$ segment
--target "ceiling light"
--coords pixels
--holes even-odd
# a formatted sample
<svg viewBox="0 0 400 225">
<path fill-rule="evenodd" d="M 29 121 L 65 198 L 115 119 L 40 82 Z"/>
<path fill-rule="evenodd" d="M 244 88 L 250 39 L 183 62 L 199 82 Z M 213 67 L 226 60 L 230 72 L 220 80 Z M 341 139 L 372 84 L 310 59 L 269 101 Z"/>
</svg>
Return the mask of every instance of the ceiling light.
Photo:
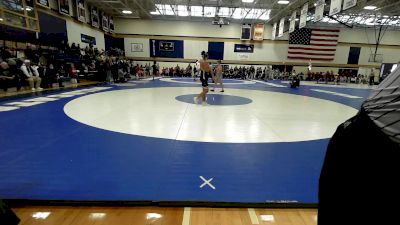
<svg viewBox="0 0 400 225">
<path fill-rule="evenodd" d="M 3 18 L 0 18 L 0 21 L 3 21 Z"/>
<path fill-rule="evenodd" d="M 132 11 L 130 10 L 123 10 L 122 13 L 125 14 L 132 14 Z"/>
<path fill-rule="evenodd" d="M 242 0 L 243 3 L 250 3 L 254 2 L 254 0 Z"/>
<path fill-rule="evenodd" d="M 364 9 L 369 10 L 374 10 L 378 7 L 374 6 L 365 6 Z"/>
<path fill-rule="evenodd" d="M 26 7 L 26 11 L 31 11 L 34 10 L 30 7 Z"/>
<path fill-rule="evenodd" d="M 152 15 L 159 15 L 161 14 L 157 11 L 154 11 L 149 13 Z"/>
<path fill-rule="evenodd" d="M 289 1 L 287 0 L 279 0 L 278 3 L 279 4 L 289 4 Z"/>
</svg>

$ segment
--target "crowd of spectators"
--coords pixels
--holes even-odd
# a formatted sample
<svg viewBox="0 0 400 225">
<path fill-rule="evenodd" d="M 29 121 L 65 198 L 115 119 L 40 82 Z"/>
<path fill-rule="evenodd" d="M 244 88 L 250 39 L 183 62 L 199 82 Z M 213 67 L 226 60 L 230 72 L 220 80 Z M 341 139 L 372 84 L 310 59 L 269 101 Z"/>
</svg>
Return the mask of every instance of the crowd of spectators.
<svg viewBox="0 0 400 225">
<path fill-rule="evenodd" d="M 27 87 L 32 91 L 40 91 L 44 88 L 53 88 L 55 83 L 60 87 L 64 87 L 64 83 L 69 82 L 75 88 L 82 78 L 110 83 L 119 82 L 125 82 L 131 79 L 153 76 L 186 77 L 194 77 L 198 75 L 199 69 L 198 63 L 193 64 L 189 63 L 186 67 L 180 66 L 160 68 L 156 62 L 141 64 L 135 63 L 131 60 L 125 59 L 123 50 L 116 48 L 112 48 L 107 51 L 97 49 L 91 44 L 83 48 L 78 44 L 61 43 L 57 49 L 44 49 L 27 44 L 26 48 L 23 52 L 23 57 L 17 58 L 10 49 L 6 48 L 1 49 L 0 54 L 0 88 L 6 91 L 11 87 L 16 87 L 17 91 Z M 294 79 L 329 83 L 327 82 L 342 83 L 346 82 L 359 83 L 368 83 L 368 76 L 360 74 L 357 76 L 352 74 L 347 71 L 336 74 L 332 71 L 328 71 L 324 73 L 320 72 L 296 73 L 296 71 L 281 71 L 270 66 L 234 66 L 224 65 L 224 70 L 223 74 L 225 78 L 249 80 L 251 79 L 266 80 L 294 80 Z"/>
<path fill-rule="evenodd" d="M 61 43 L 58 48 L 50 49 L 44 49 L 28 44 L 26 47 L 18 57 L 12 49 L 6 47 L 0 50 L 0 87 L 4 92 L 10 88 L 14 87 L 19 91 L 28 87 L 32 91 L 40 91 L 44 88 L 51 88 L 57 83 L 59 87 L 64 87 L 64 83 L 68 82 L 75 86 L 79 83 L 81 78 L 93 79 L 98 81 L 121 82 L 127 79 L 125 75 L 128 74 L 130 68 L 127 61 L 123 59 L 125 53 L 120 49 L 116 48 L 112 48 L 108 51 L 100 50 L 91 45 L 91 44 L 82 49 L 79 44 L 72 43 L 70 46 L 68 43 Z"/>
<path fill-rule="evenodd" d="M 369 77 L 372 75 L 361 75 L 363 74 L 354 75 L 350 72 L 346 71 L 335 73 L 333 71 L 319 72 L 298 73 L 294 70 L 290 71 L 281 71 L 278 69 L 274 69 L 270 66 L 231 66 L 225 65 L 223 74 L 225 78 L 236 79 L 249 80 L 253 79 L 262 80 L 290 80 L 297 79 L 307 81 L 312 81 L 324 83 L 360 83 L 365 84 L 370 83 L 371 78 Z M 186 68 L 183 68 L 178 65 L 174 67 L 163 67 L 159 73 L 164 76 L 177 77 L 192 77 L 196 75 L 199 70 L 196 66 L 192 66 L 190 63 Z"/>
</svg>

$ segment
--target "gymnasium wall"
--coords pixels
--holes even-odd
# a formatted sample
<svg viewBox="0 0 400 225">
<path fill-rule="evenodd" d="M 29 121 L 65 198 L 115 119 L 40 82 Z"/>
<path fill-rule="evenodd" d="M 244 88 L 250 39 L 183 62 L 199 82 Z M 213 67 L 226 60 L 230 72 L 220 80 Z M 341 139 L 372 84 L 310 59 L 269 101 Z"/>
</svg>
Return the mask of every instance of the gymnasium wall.
<svg viewBox="0 0 400 225">
<path fill-rule="evenodd" d="M 86 24 L 78 21 L 72 17 L 76 17 L 76 7 L 75 0 L 69 0 L 70 12 L 70 19 L 66 15 L 61 17 L 66 20 L 68 41 L 70 44 L 73 43 L 80 44 L 81 48 L 86 46 L 89 44 L 81 42 L 81 33 L 96 38 L 96 47 L 100 49 L 105 49 L 105 43 L 104 32 L 99 29 L 92 27 L 88 24 L 91 21 L 90 16 L 90 11 L 88 6 L 88 2 L 86 0 Z M 49 0 L 49 5 L 52 10 L 51 14 L 55 14 L 59 11 L 58 4 L 58 0 Z M 43 9 L 42 11 L 46 13 L 51 13 L 49 11 L 38 6 L 39 9 Z"/>
<path fill-rule="evenodd" d="M 146 44 L 151 38 L 158 39 L 184 40 L 184 59 L 198 59 L 202 50 L 208 51 L 208 41 L 220 41 L 224 42 L 224 60 L 252 62 L 277 63 L 300 63 L 304 64 L 309 61 L 295 60 L 291 60 L 287 59 L 288 42 L 288 36 L 287 31 L 283 38 L 278 38 L 274 41 L 271 40 L 271 26 L 267 25 L 265 31 L 263 42 L 243 42 L 239 40 L 241 29 L 240 24 L 232 24 L 228 26 L 219 27 L 206 22 L 168 21 L 154 20 L 148 20 L 116 19 L 116 33 L 125 38 L 125 48 L 127 56 L 132 57 L 150 57 L 149 49 L 144 45 L 143 52 L 132 52 L 130 49 L 131 43 L 139 42 Z M 327 66 L 342 66 L 347 64 L 350 47 L 361 47 L 360 57 L 358 65 L 366 66 L 379 66 L 378 64 L 368 62 L 370 54 L 375 52 L 375 32 L 371 29 L 355 29 L 341 28 L 339 43 L 334 61 L 328 62 L 318 62 Z M 396 63 L 400 61 L 400 31 L 386 31 L 381 43 L 382 44 L 378 50 L 378 54 L 383 54 L 383 60 L 387 63 Z M 237 53 L 233 52 L 234 44 L 250 43 L 255 45 L 254 53 L 249 54 Z"/>
<path fill-rule="evenodd" d="M 69 20 L 66 20 L 67 30 L 68 41 L 70 44 L 73 43 L 80 44 L 81 47 L 85 47 L 89 45 L 90 44 L 84 43 L 81 40 L 81 34 L 84 34 L 96 38 L 96 43 L 95 47 L 99 49 L 105 49 L 105 44 L 104 33 L 99 30 L 89 27 L 85 24 Z"/>
</svg>

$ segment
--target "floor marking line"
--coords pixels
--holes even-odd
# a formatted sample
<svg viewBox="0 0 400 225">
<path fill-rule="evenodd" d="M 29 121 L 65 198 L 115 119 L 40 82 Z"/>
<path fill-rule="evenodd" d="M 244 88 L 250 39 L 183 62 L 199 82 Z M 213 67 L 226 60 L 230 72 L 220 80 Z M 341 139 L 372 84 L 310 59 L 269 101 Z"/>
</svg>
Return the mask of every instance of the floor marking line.
<svg viewBox="0 0 400 225">
<path fill-rule="evenodd" d="M 263 81 L 256 80 L 252 80 L 255 82 L 260 83 L 271 86 L 275 87 L 286 88 L 287 86 L 276 84 Z"/>
<path fill-rule="evenodd" d="M 74 95 L 68 95 L 59 94 L 55 95 L 50 95 L 46 97 L 55 98 L 68 98 L 76 96 Z"/>
<path fill-rule="evenodd" d="M 330 94 L 343 97 L 355 99 L 362 99 L 362 97 L 356 96 L 351 95 L 337 92 L 330 91 L 318 89 L 309 89 L 312 91 L 323 93 Z"/>
<path fill-rule="evenodd" d="M 47 102 L 41 102 L 37 101 L 35 102 L 16 102 L 6 103 L 5 105 L 11 106 L 24 107 L 28 107 L 37 105 L 42 104 Z"/>
<path fill-rule="evenodd" d="M 210 186 L 211 188 L 215 190 L 217 188 L 211 184 L 211 182 L 213 179 L 214 178 L 210 178 L 209 180 L 206 179 L 202 176 L 200 176 L 200 180 L 201 178 L 204 182 L 201 186 L 200 184 L 200 188 L 202 188 L 206 185 Z"/>
<path fill-rule="evenodd" d="M 251 221 L 252 224 L 260 224 L 259 221 L 259 220 L 254 208 L 248 208 L 248 211 Z"/>
<path fill-rule="evenodd" d="M 184 210 L 182 222 L 182 225 L 190 225 L 190 224 L 191 208 L 189 207 L 185 207 Z"/>
<path fill-rule="evenodd" d="M 56 98 L 40 97 L 36 98 L 30 99 L 27 100 L 24 100 L 24 102 L 49 102 L 59 100 Z"/>
<path fill-rule="evenodd" d="M 185 112 L 182 119 L 181 123 L 179 127 L 176 135 L 175 140 L 178 140 L 178 137 L 184 121 L 189 107 L 190 105 L 191 104 L 187 104 L 187 106 L 185 110 Z"/>
<path fill-rule="evenodd" d="M 16 110 L 20 108 L 20 107 L 5 106 L 0 106 L 0 112 L 4 112 Z"/>
</svg>

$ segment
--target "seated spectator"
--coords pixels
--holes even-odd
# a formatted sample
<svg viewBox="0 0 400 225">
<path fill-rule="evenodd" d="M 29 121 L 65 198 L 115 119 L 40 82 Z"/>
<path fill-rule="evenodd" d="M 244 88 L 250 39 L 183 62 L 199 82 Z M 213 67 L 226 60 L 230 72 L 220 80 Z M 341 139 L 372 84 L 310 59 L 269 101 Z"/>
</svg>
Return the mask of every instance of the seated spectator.
<svg viewBox="0 0 400 225">
<path fill-rule="evenodd" d="M 72 63 L 69 70 L 68 74 L 71 79 L 71 82 L 73 87 L 77 87 L 78 79 L 78 72 L 80 72 L 76 69 L 74 64 Z"/>
<path fill-rule="evenodd" d="M 7 47 L 3 48 L 0 52 L 1 56 L 1 58 L 5 61 L 10 58 L 12 58 L 12 54 L 9 48 Z"/>
<path fill-rule="evenodd" d="M 300 80 L 298 76 L 296 75 L 295 77 L 294 75 L 290 83 L 291 88 L 295 88 L 300 87 Z"/>
<path fill-rule="evenodd" d="M 15 75 L 12 74 L 11 75 L 9 66 L 7 62 L 1 62 L 0 65 L 0 87 L 5 91 L 3 92 L 7 92 L 8 88 L 12 85 L 12 83 L 15 79 Z"/>
<path fill-rule="evenodd" d="M 63 78 L 60 78 L 58 71 L 55 69 L 53 64 L 49 64 L 48 69 L 47 67 L 46 72 L 44 78 L 45 81 L 44 82 L 46 86 L 44 87 L 49 88 L 53 88 L 53 83 L 57 82 L 59 83 L 59 87 L 63 87 Z"/>
<path fill-rule="evenodd" d="M 62 65 L 58 68 L 57 73 L 57 78 L 59 83 L 59 87 L 64 87 L 63 82 L 66 78 L 67 77 L 66 72 L 63 66 Z"/>
<path fill-rule="evenodd" d="M 31 66 L 31 64 L 30 60 L 25 60 L 20 68 L 21 72 L 22 70 L 23 79 L 29 82 L 29 85 L 32 91 L 38 90 L 39 91 L 43 90 L 44 89 L 40 87 L 41 81 L 41 79 L 37 70 L 37 67 Z M 35 87 L 35 81 L 36 83 L 36 90 Z"/>
</svg>

